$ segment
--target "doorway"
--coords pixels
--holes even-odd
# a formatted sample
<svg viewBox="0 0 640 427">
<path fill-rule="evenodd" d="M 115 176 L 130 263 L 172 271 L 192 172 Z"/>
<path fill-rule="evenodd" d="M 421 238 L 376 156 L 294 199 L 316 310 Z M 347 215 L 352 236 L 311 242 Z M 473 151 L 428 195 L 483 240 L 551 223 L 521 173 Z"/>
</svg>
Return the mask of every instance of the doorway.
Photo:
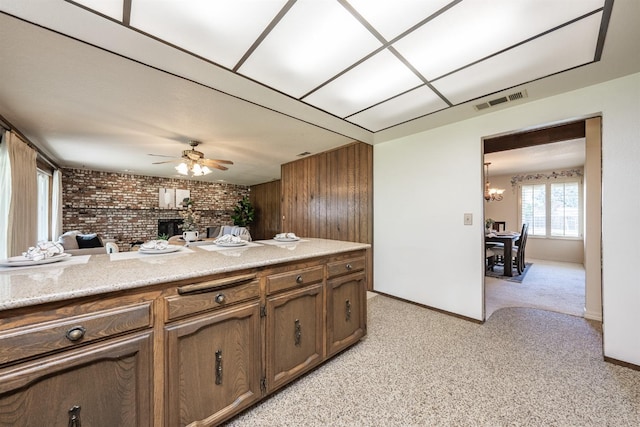
<svg viewBox="0 0 640 427">
<path fill-rule="evenodd" d="M 538 246 L 538 255 L 543 254 L 542 259 L 551 262 L 538 263 L 540 268 L 548 270 L 554 266 L 552 262 L 570 262 L 566 265 L 557 265 L 560 271 L 572 265 L 583 265 L 584 318 L 602 321 L 601 286 L 600 240 L 601 218 L 601 116 L 553 125 L 542 126 L 538 129 L 521 132 L 516 132 L 501 136 L 484 138 L 483 143 L 484 150 L 483 163 L 487 154 L 489 158 L 496 153 L 502 155 L 514 151 L 528 152 L 530 161 L 532 152 L 548 152 L 540 162 L 538 171 L 561 170 L 562 160 L 564 150 L 573 145 L 572 141 L 582 141 L 582 151 L 583 159 L 581 167 L 583 188 L 582 195 L 583 216 L 582 239 L 539 239 L 533 244 Z M 505 200 L 485 203 L 485 219 L 490 217 L 486 211 L 497 211 L 493 208 L 488 208 L 489 204 L 506 203 L 511 213 L 507 215 L 507 230 L 519 231 L 520 223 L 519 217 L 520 213 L 518 193 L 516 187 L 518 175 L 513 176 L 491 174 L 492 177 L 499 177 L 498 183 L 489 178 L 497 187 L 504 186 Z M 491 312 L 487 312 L 487 292 L 494 289 L 492 281 L 490 290 L 484 281 L 484 311 L 486 319 Z M 531 252 L 536 253 L 536 248 L 531 248 L 532 238 L 527 239 L 527 259 Z M 575 281 L 582 273 L 574 270 L 571 281 Z M 513 288 L 524 285 L 516 283 L 511 283 Z M 534 300 L 525 306 L 535 306 Z M 577 166 L 566 162 L 565 166 Z M 544 304 L 540 304 L 540 308 L 547 308 Z M 505 220 L 500 217 L 493 220 Z M 498 174 L 502 168 L 497 167 Z M 552 273 L 547 277 L 554 277 Z"/>
</svg>

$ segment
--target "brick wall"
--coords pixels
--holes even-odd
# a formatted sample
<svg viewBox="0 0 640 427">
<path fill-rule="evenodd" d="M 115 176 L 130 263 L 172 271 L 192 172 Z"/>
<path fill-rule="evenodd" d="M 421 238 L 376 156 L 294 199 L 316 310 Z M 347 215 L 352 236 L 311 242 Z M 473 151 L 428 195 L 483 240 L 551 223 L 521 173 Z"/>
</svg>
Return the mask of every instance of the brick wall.
<svg viewBox="0 0 640 427">
<path fill-rule="evenodd" d="M 157 237 L 158 219 L 180 219 L 178 209 L 159 209 L 159 188 L 180 189 L 188 189 L 194 203 L 194 207 L 201 215 L 201 225 L 200 232 L 206 233 L 206 226 L 229 225 L 233 224 L 231 216 L 234 207 L 241 198 L 249 195 L 249 187 L 220 183 L 213 183 L 182 179 L 174 179 L 73 169 L 64 169 L 62 181 L 63 189 L 63 231 L 78 230 L 86 233 L 95 232 L 107 238 L 117 239 L 120 250 L 128 250 L 131 242 L 149 240 Z"/>
</svg>

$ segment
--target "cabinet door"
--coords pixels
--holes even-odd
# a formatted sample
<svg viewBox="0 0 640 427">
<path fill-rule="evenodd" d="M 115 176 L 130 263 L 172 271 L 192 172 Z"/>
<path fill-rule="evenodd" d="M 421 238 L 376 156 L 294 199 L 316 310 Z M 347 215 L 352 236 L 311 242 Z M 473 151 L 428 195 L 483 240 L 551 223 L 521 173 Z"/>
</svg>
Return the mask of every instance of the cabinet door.
<svg viewBox="0 0 640 427">
<path fill-rule="evenodd" d="M 323 291 L 323 283 L 314 285 L 280 294 L 267 298 L 267 337 L 266 341 L 267 351 L 267 392 L 273 391 L 319 363 L 323 360 Z"/>
<path fill-rule="evenodd" d="M 0 426 L 7 427 L 77 426 L 108 427 L 152 426 L 151 398 L 153 389 L 152 379 L 152 336 L 150 332 L 125 338 L 111 340 L 103 344 L 96 344 L 0 370 Z"/>
<path fill-rule="evenodd" d="M 184 426 L 195 421 L 200 426 L 216 425 L 260 399 L 261 395 L 260 383 L 261 361 L 260 332 L 260 311 L 259 300 L 232 308 L 221 310 L 166 326 L 167 363 L 167 426 Z"/>
<path fill-rule="evenodd" d="M 362 338 L 366 332 L 366 293 L 365 274 L 363 272 L 356 274 L 332 279 L 327 282 L 327 346 L 328 356 L 335 354 Z"/>
</svg>

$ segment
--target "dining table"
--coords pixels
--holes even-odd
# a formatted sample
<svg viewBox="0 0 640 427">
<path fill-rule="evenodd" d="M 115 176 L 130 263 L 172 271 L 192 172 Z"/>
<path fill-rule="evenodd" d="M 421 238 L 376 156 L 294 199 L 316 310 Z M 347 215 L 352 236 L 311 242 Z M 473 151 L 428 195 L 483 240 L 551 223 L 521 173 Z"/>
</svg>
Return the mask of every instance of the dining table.
<svg viewBox="0 0 640 427">
<path fill-rule="evenodd" d="M 485 242 L 498 242 L 504 244 L 504 271 L 503 275 L 511 277 L 513 276 L 513 264 L 511 260 L 511 255 L 514 244 L 520 237 L 520 233 L 512 232 L 514 233 L 490 233 L 485 235 Z"/>
</svg>

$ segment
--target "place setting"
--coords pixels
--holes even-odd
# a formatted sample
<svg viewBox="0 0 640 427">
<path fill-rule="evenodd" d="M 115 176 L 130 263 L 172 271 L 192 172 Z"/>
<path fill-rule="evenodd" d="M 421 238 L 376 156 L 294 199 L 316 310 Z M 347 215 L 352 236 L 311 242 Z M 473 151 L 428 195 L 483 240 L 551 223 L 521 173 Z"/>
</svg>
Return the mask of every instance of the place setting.
<svg viewBox="0 0 640 427">
<path fill-rule="evenodd" d="M 308 240 L 302 239 L 293 232 L 285 232 L 283 233 L 277 233 L 272 239 L 268 240 L 260 241 L 264 244 L 277 246 L 284 247 L 291 249 L 295 248 L 297 245 L 297 243 L 304 242 L 308 242 Z"/>
<path fill-rule="evenodd" d="M 204 250 L 211 251 L 225 251 L 225 254 L 230 249 L 244 249 L 250 247 L 256 247 L 261 245 L 243 239 L 239 236 L 231 234 L 226 234 L 213 240 L 211 245 L 199 246 L 199 248 Z M 239 254 L 242 252 L 236 250 L 235 253 Z"/>
<path fill-rule="evenodd" d="M 153 257 L 153 256 L 188 252 L 193 254 L 193 251 L 181 245 L 176 245 L 170 244 L 167 240 L 157 239 L 149 240 L 141 244 L 137 251 L 123 252 L 114 253 L 110 254 L 111 261 L 116 260 L 128 259 Z"/>
<path fill-rule="evenodd" d="M 36 246 L 30 247 L 21 255 L 8 258 L 0 261 L 0 271 L 9 270 L 13 270 L 22 268 L 45 267 L 51 264 L 63 263 L 66 265 L 70 263 L 77 264 L 88 262 L 89 256 L 83 257 L 74 257 L 70 254 L 64 252 L 64 248 L 60 243 L 49 241 L 37 242 Z"/>
</svg>

